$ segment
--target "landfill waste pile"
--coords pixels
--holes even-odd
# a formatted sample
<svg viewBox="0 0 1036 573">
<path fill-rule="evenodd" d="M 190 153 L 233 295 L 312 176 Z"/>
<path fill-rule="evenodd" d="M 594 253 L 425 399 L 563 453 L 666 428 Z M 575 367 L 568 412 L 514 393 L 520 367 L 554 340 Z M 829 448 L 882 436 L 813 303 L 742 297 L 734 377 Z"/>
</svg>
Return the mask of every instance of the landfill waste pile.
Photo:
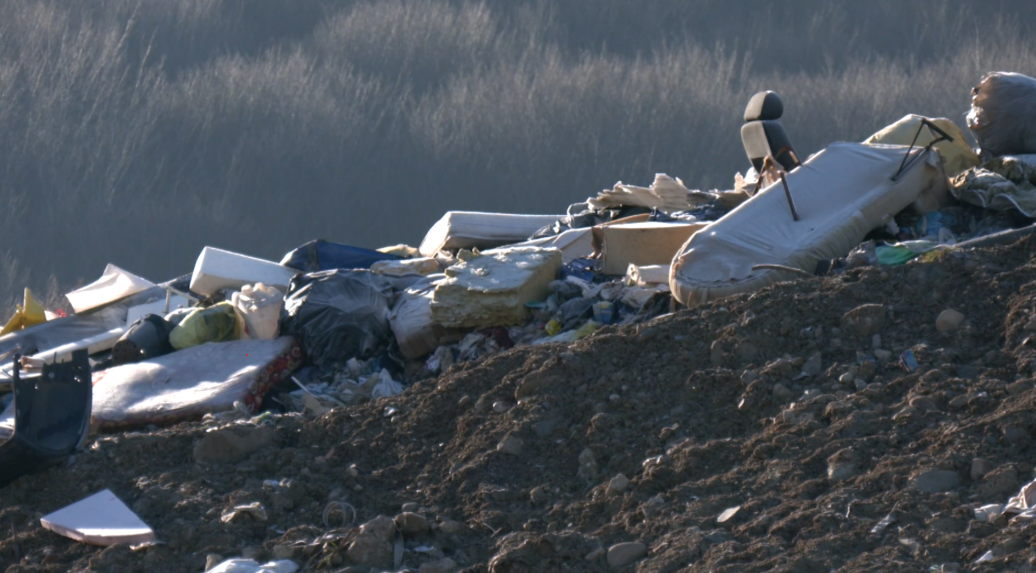
<svg viewBox="0 0 1036 573">
<path fill-rule="evenodd" d="M 1036 321 L 1036 144 L 1012 131 L 1036 117 L 1002 102 L 1027 89 L 1036 98 L 1036 81 L 1014 74 L 991 74 L 975 90 L 969 124 L 978 142 L 995 142 L 996 150 L 968 148 L 962 132 L 948 120 L 909 115 L 861 143 L 837 142 L 800 162 L 781 127 L 779 97 L 767 91 L 750 101 L 742 136 L 753 167 L 728 191 L 696 191 L 662 173 L 647 188 L 620 183 L 555 216 L 449 211 L 419 244 L 370 249 L 315 240 L 273 262 L 206 246 L 191 273 L 158 284 L 110 264 L 96 282 L 67 294 L 70 314 L 44 309 L 28 290 L 0 337 L 0 572 L 118 571 L 515 573 L 539 571 L 1033 571 L 1036 562 Z"/>
</svg>

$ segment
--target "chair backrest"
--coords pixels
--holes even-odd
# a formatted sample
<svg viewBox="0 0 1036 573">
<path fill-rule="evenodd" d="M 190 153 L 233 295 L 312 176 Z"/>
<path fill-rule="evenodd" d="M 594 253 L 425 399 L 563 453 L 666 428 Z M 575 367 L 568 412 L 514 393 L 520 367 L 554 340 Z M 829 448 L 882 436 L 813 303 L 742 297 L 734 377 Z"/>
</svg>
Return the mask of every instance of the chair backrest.
<svg viewBox="0 0 1036 573">
<path fill-rule="evenodd" d="M 783 112 L 783 103 L 777 94 L 771 91 L 756 93 L 746 107 L 744 118 L 746 123 L 742 126 L 741 135 L 744 148 L 750 161 L 757 171 L 761 170 L 765 157 L 771 156 L 789 172 L 801 164 L 779 119 Z"/>
</svg>

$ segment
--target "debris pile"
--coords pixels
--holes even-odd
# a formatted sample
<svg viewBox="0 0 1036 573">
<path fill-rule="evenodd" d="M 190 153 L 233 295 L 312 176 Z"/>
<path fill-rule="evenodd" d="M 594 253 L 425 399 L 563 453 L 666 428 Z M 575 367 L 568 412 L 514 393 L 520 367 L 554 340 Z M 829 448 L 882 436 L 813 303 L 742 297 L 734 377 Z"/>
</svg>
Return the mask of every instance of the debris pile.
<svg viewBox="0 0 1036 573">
<path fill-rule="evenodd" d="M 129 544 L 147 556 L 191 552 L 177 564 L 222 571 L 415 570 L 428 572 L 621 569 L 650 560 L 659 570 L 700 559 L 716 570 L 795 570 L 830 567 L 779 558 L 797 538 L 853 545 L 898 534 L 897 554 L 949 556 L 948 542 L 926 540 L 916 525 L 928 508 L 956 532 L 963 508 L 988 528 L 1031 522 L 1034 496 L 1014 466 L 986 467 L 975 452 L 969 477 L 933 434 L 919 439 L 909 429 L 951 434 L 968 411 L 986 412 L 1002 394 L 1030 396 L 1032 311 L 1019 299 L 1032 238 L 1005 251 L 1018 260 L 985 262 L 966 253 L 1022 239 L 1036 228 L 1036 152 L 1024 138 L 990 135 L 998 110 L 989 96 L 1001 83 L 985 78 L 968 119 L 979 141 L 1011 142 L 1010 153 L 971 150 L 950 121 L 909 115 L 861 143 L 836 143 L 802 161 L 787 147 L 784 164 L 766 153 L 783 137 L 776 94 L 764 93 L 742 132 L 753 168 L 728 191 L 696 191 L 661 173 L 648 188 L 619 183 L 556 216 L 448 212 L 416 248 L 402 245 L 374 250 L 316 240 L 289 251 L 279 263 L 206 246 L 191 273 L 157 284 L 110 264 L 97 281 L 67 295 L 73 314 L 48 313 L 28 292 L 1 335 L 0 486 L 25 505 L 30 481 L 67 471 L 76 475 L 60 506 L 39 505 L 43 528 L 89 544 Z M 106 460 L 125 471 L 128 455 L 164 444 L 167 455 L 191 457 L 146 478 L 90 476 Z M 873 465 L 877 424 L 899 427 L 888 439 L 921 444 L 932 454 L 905 454 L 889 462 L 910 475 Z M 973 563 L 995 563 L 1014 551 L 978 543 Z M 985 287 L 988 317 L 961 304 Z M 1010 444 L 1021 444 L 1029 426 L 1020 421 L 1002 431 Z M 802 504 L 824 496 L 843 518 L 821 512 Z M 819 484 L 786 479 L 823 465 Z M 18 544 L 0 540 L 0 557 L 22 556 Z M 889 507 L 885 486 L 912 492 Z M 938 307 L 928 312 L 915 305 L 929 295 Z M 940 497 L 932 509 L 910 496 Z M 222 506 L 201 512 L 203 501 L 219 498 Z M 967 276 L 968 285 L 948 285 L 951 276 Z M 759 563 L 743 562 L 746 543 Z M 0 503 L 0 523 L 15 510 Z M 1006 337 L 1009 354 L 990 345 Z M 959 497 L 974 482 L 974 500 Z M 195 521 L 177 520 L 178 507 Z M 754 296 L 765 288 L 773 303 Z"/>
</svg>

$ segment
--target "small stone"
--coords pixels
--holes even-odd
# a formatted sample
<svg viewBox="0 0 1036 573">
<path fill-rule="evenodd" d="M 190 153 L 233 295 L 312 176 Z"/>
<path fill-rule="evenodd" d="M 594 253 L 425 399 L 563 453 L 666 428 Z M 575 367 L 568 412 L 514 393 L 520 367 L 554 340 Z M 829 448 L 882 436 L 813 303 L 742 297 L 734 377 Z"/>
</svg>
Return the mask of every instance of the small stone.
<svg viewBox="0 0 1036 573">
<path fill-rule="evenodd" d="M 355 478 L 359 476 L 359 472 L 356 464 L 350 464 L 346 470 L 346 474 L 350 477 Z"/>
<path fill-rule="evenodd" d="M 758 348 L 753 344 L 745 341 L 737 346 L 736 351 L 742 364 L 748 364 L 754 361 L 758 355 Z"/>
<path fill-rule="evenodd" d="M 822 371 L 822 356 L 820 352 L 816 352 L 807 359 L 803 365 L 802 370 L 803 373 L 809 376 L 816 376 Z"/>
<path fill-rule="evenodd" d="M 856 377 L 850 372 L 846 372 L 841 374 L 838 379 L 839 383 L 846 385 L 852 384 Z"/>
<path fill-rule="evenodd" d="M 597 546 L 592 550 L 585 556 L 585 560 L 589 562 L 593 562 L 597 561 L 607 553 L 603 546 Z"/>
<path fill-rule="evenodd" d="M 293 559 L 294 555 L 294 547 L 290 545 L 282 545 L 275 545 L 272 552 L 274 558 L 278 560 Z"/>
<path fill-rule="evenodd" d="M 858 470 L 855 464 L 849 463 L 838 463 L 829 465 L 828 472 L 828 478 L 832 481 L 842 481 L 851 478 L 858 474 Z"/>
<path fill-rule="evenodd" d="M 360 533 L 370 535 L 380 540 L 387 542 L 393 541 L 395 537 L 396 525 L 393 519 L 383 515 L 380 515 L 360 526 Z"/>
<path fill-rule="evenodd" d="M 549 488 L 545 485 L 541 485 L 530 490 L 530 500 L 533 505 L 541 505 L 545 504 L 549 501 L 550 495 Z"/>
<path fill-rule="evenodd" d="M 404 512 L 396 516 L 394 520 L 395 527 L 399 529 L 405 537 L 411 537 L 421 535 L 428 531 L 428 521 L 423 515 L 412 512 Z"/>
<path fill-rule="evenodd" d="M 537 394 L 546 388 L 564 385 L 564 379 L 559 375 L 555 373 L 548 373 L 541 370 L 538 370 L 525 376 L 519 383 L 515 391 L 515 399 L 520 400 L 523 398 Z"/>
<path fill-rule="evenodd" d="M 786 386 L 780 383 L 774 385 L 772 392 L 775 399 L 780 400 L 785 400 L 790 399 L 795 395 Z"/>
<path fill-rule="evenodd" d="M 509 455 L 520 456 L 524 445 L 523 440 L 513 435 L 508 435 L 496 447 L 497 452 Z"/>
<path fill-rule="evenodd" d="M 910 487 L 926 493 L 938 493 L 955 489 L 959 484 L 959 478 L 956 472 L 947 470 L 932 469 L 920 473 L 910 479 L 909 482 Z"/>
<path fill-rule="evenodd" d="M 1033 388 L 1033 380 L 1029 379 L 1024 379 L 1015 382 L 1007 386 L 1007 391 L 1009 395 L 1016 396 L 1020 395 Z"/>
<path fill-rule="evenodd" d="M 935 325 L 938 332 L 943 333 L 949 333 L 957 330 L 964 320 L 965 316 L 961 313 L 952 309 L 946 309 L 939 314 L 936 320 Z"/>
<path fill-rule="evenodd" d="M 401 505 L 401 512 L 415 512 L 419 509 L 419 504 L 415 502 L 406 502 Z"/>
<path fill-rule="evenodd" d="M 887 361 L 891 358 L 892 354 L 891 350 L 879 349 L 875 349 L 874 352 L 875 357 L 883 361 Z"/>
<path fill-rule="evenodd" d="M 1006 465 L 997 468 L 984 475 L 976 489 L 980 499 L 985 500 L 995 500 L 1007 497 L 1016 492 L 1020 486 L 1017 471 L 1012 465 Z"/>
<path fill-rule="evenodd" d="M 854 336 L 864 338 L 871 337 L 875 334 L 879 334 L 885 325 L 887 315 L 885 307 L 879 304 L 864 304 L 853 309 L 844 315 L 841 320 L 841 328 Z"/>
<path fill-rule="evenodd" d="M 871 380 L 875 376 L 877 369 L 876 361 L 869 359 L 863 361 L 860 365 L 858 373 L 859 377 L 867 381 Z"/>
<path fill-rule="evenodd" d="M 394 553 L 392 544 L 369 534 L 361 533 L 352 541 L 347 550 L 348 557 L 356 564 L 374 567 L 392 567 Z"/>
<path fill-rule="evenodd" d="M 635 562 L 643 557 L 647 554 L 647 548 L 645 544 L 640 542 L 623 542 L 611 546 L 607 551 L 607 555 L 606 559 L 609 567 L 616 569 L 624 567 Z"/>
<path fill-rule="evenodd" d="M 973 481 L 977 481 L 981 479 L 994 468 L 992 462 L 982 458 L 974 458 L 971 464 L 970 476 Z"/>
<path fill-rule="evenodd" d="M 950 409 L 954 410 L 958 410 L 966 406 L 970 398 L 968 395 L 960 395 L 962 396 L 957 396 L 950 400 L 949 405 Z"/>
<path fill-rule="evenodd" d="M 508 403 L 503 401 L 495 401 L 492 405 L 493 411 L 497 413 L 503 413 L 509 410 L 512 406 Z"/>
<path fill-rule="evenodd" d="M 617 495 L 625 492 L 631 481 L 623 474 L 621 473 L 611 479 L 608 484 L 607 491 L 610 495 Z"/>
<path fill-rule="evenodd" d="M 465 408 L 469 407 L 472 403 L 472 398 L 468 395 L 463 395 L 458 401 L 458 406 L 461 408 Z"/>
<path fill-rule="evenodd" d="M 443 519 L 439 525 L 440 530 L 448 535 L 456 535 L 461 533 L 464 531 L 465 527 L 463 523 L 449 519 Z"/>
<path fill-rule="evenodd" d="M 436 561 L 423 563 L 418 569 L 418 573 L 453 573 L 458 570 L 459 566 L 455 561 L 444 556 L 443 558 Z"/>
<path fill-rule="evenodd" d="M 592 449 L 586 448 L 580 454 L 578 458 L 579 466 L 577 474 L 581 479 L 590 482 L 596 481 L 598 470 L 598 465 Z"/>
<path fill-rule="evenodd" d="M 868 385 L 868 384 L 865 380 L 861 379 L 857 379 L 853 381 L 857 390 L 858 391 L 862 391 L 866 389 Z"/>
<path fill-rule="evenodd" d="M 872 337 L 872 349 L 880 349 L 881 347 L 882 339 L 880 334 L 874 334 Z"/>
<path fill-rule="evenodd" d="M 206 557 L 205 571 L 211 570 L 224 561 L 224 557 L 218 554 L 208 554 Z"/>
<path fill-rule="evenodd" d="M 261 450 L 271 450 L 276 449 L 279 439 L 276 429 L 270 426 L 261 426 L 241 425 L 220 430 L 206 434 L 194 448 L 193 455 L 196 461 L 202 463 L 236 463 Z"/>
</svg>

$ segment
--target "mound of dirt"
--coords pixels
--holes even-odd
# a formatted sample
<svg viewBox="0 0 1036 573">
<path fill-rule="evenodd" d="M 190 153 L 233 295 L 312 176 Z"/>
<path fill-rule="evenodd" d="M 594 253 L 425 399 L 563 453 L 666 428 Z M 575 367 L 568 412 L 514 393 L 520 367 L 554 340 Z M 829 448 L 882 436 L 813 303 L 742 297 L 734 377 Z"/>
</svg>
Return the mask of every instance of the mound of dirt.
<svg viewBox="0 0 1036 573">
<path fill-rule="evenodd" d="M 628 327 L 607 327 L 577 344 L 514 349 L 416 383 L 400 396 L 331 411 L 316 419 L 286 414 L 224 425 L 212 420 L 150 431 L 93 436 L 72 464 L 19 480 L 0 492 L 0 558 L 7 572 L 111 571 L 200 572 L 220 558 L 292 559 L 306 571 L 534 572 L 547 571 L 727 572 L 1033 570 L 1036 527 L 1024 519 L 976 519 L 976 507 L 1005 502 L 1034 477 L 1036 425 L 1036 240 L 1030 238 L 1008 247 L 949 254 L 931 262 L 847 271 L 840 276 L 787 283 Z M 140 547 L 96 548 L 42 530 L 38 517 L 104 488 L 111 489 L 153 527 L 162 544 Z M 255 502 L 262 504 L 266 516 L 229 510 Z"/>
</svg>

